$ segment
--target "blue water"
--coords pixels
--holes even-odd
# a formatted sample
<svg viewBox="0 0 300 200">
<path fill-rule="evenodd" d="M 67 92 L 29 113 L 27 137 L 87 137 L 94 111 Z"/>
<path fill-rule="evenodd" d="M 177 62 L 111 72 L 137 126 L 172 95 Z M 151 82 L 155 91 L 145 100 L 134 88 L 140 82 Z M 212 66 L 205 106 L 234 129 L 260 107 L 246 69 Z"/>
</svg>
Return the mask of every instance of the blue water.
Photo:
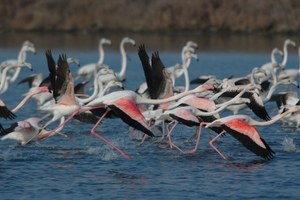
<svg viewBox="0 0 300 200">
<path fill-rule="evenodd" d="M 254 155 L 229 135 L 220 138 L 215 144 L 229 159 L 224 161 L 208 144 L 209 136 L 205 129 L 200 142 L 200 147 L 195 155 L 184 155 L 175 149 L 171 149 L 165 144 L 156 143 L 157 138 L 147 140 L 143 146 L 137 147 L 139 134 L 131 129 L 119 119 L 107 119 L 95 130 L 100 134 L 133 157 L 129 161 L 96 138 L 89 135 L 92 125 L 80 123 L 74 120 L 68 123 L 62 132 L 70 137 L 70 141 L 58 135 L 40 143 L 33 143 L 26 146 L 22 146 L 13 141 L 0 141 L 0 189 L 1 199 L 175 199 L 294 199 L 299 199 L 300 194 L 299 159 L 299 148 L 300 140 L 299 131 L 283 127 L 281 121 L 267 127 L 258 127 L 259 132 L 276 153 L 274 160 L 266 161 Z M 254 67 L 269 61 L 270 57 L 268 48 L 265 52 L 233 51 L 203 51 L 200 46 L 199 55 L 199 62 L 193 61 L 190 67 L 190 75 L 191 79 L 204 74 L 214 74 L 221 78 L 246 75 Z M 135 48 L 131 47 L 129 53 L 130 61 L 128 62 L 127 79 L 125 83 L 126 88 L 134 90 L 144 81 L 143 71 Z M 83 50 L 57 46 L 53 51 L 55 58 L 59 53 L 64 52 L 68 55 L 80 59 L 81 64 L 97 61 L 98 57 L 97 49 Z M 36 45 L 38 51 L 37 55 L 28 55 L 28 61 L 33 64 L 34 72 L 24 69 L 18 80 L 32 73 L 42 72 L 47 75 L 47 68 L 44 50 Z M 174 131 L 173 138 L 175 143 L 186 151 L 194 148 L 194 141 L 189 142 L 188 138 L 194 133 L 194 129 L 178 125 Z M 9 108 L 13 108 L 22 99 L 21 95 L 28 90 L 26 85 L 13 84 L 6 93 L 0 96 L 6 102 Z M 2 126 L 7 127 L 13 122 L 25 119 L 32 116 L 42 116 L 35 108 L 35 102 L 31 99 L 17 114 L 17 119 L 10 121 L 1 120 Z M 161 58 L 167 67 L 180 61 L 180 48 L 169 50 L 160 51 Z M 118 51 L 109 50 L 104 61 L 118 71 L 120 64 L 120 56 Z M 17 57 L 19 48 L 0 48 L 0 61 Z M 294 68 L 298 66 L 298 59 L 296 50 L 292 50 L 289 57 L 287 68 Z M 271 116 L 277 113 L 275 104 L 267 103 L 267 109 Z M 297 90 L 293 87 L 285 87 L 280 90 Z M 246 110 L 244 112 L 254 117 L 250 111 Z M 183 79 L 179 79 L 178 85 L 183 84 Z M 72 66 L 71 71 L 75 72 L 77 68 Z"/>
</svg>

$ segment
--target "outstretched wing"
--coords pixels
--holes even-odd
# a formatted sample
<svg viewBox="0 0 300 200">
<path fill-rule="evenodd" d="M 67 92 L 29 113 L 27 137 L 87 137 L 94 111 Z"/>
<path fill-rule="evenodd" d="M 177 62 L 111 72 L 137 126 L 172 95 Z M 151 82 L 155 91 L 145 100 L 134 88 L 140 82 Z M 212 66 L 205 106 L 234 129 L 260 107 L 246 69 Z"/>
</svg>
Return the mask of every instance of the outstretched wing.
<svg viewBox="0 0 300 200">
<path fill-rule="evenodd" d="M 56 64 L 53 58 L 51 50 L 46 50 L 46 56 L 48 65 L 49 75 L 50 80 L 51 84 L 52 85 L 48 86 L 49 91 L 53 91 L 53 96 L 55 99 L 55 95 L 56 87 L 55 89 L 56 75 Z"/>
<path fill-rule="evenodd" d="M 160 95 L 160 94 L 164 92 L 166 85 L 166 78 L 164 75 L 163 71 L 165 68 L 159 56 L 159 54 L 157 51 L 152 54 L 151 64 L 152 62 L 152 82 L 153 84 L 151 86 L 153 99 L 157 99 Z"/>
<path fill-rule="evenodd" d="M 150 89 L 152 85 L 152 68 L 150 64 L 150 60 L 148 55 L 145 49 L 145 45 L 143 44 L 139 45 L 138 54 L 142 64 L 145 76 L 146 81 L 151 98 L 153 97 L 151 95 L 152 91 L 151 89 Z"/>
</svg>

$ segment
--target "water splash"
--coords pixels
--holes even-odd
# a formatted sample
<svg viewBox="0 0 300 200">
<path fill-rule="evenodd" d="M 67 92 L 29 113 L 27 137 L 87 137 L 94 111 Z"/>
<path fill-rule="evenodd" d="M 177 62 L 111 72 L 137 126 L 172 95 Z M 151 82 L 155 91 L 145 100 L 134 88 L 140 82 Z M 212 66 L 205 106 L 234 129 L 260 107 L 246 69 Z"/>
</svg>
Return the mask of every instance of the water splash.
<svg viewBox="0 0 300 200">
<path fill-rule="evenodd" d="M 115 151 L 112 149 L 108 147 L 90 147 L 87 149 L 87 153 L 91 155 L 100 155 L 98 156 L 102 159 L 101 160 L 107 161 L 114 160 L 118 157 Z"/>
<path fill-rule="evenodd" d="M 283 150 L 287 152 L 297 152 L 298 150 L 295 143 L 294 142 L 293 138 L 287 137 L 285 137 L 282 143 L 283 146 Z"/>
</svg>

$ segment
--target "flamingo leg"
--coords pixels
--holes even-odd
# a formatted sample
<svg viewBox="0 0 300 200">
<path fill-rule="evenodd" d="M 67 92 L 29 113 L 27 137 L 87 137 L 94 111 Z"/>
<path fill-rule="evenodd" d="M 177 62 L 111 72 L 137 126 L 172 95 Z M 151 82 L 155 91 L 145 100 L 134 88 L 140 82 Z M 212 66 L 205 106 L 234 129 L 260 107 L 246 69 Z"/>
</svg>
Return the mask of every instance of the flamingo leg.
<svg viewBox="0 0 300 200">
<path fill-rule="evenodd" d="M 54 133 L 56 133 L 60 131 L 68 121 L 72 119 L 75 115 L 81 112 L 84 112 L 85 111 L 100 108 L 98 107 L 89 107 L 85 108 L 82 108 L 75 111 L 65 120 L 60 123 L 57 127 L 43 135 L 39 140 L 41 141 L 44 140 L 50 136 Z M 53 122 L 53 120 L 48 121 L 45 125 L 44 125 L 42 129 L 43 129 Z"/>
<path fill-rule="evenodd" d="M 113 144 L 107 140 L 106 139 L 95 132 L 96 127 L 97 127 L 106 115 L 108 113 L 108 109 L 101 117 L 91 130 L 91 134 L 95 136 L 106 143 L 110 146 L 116 150 L 124 157 L 128 159 L 131 159 L 131 156 L 128 155 L 118 148 Z"/>
<path fill-rule="evenodd" d="M 136 145 L 138 147 L 143 145 L 146 139 L 146 138 L 150 137 L 146 134 L 145 133 L 141 141 L 141 142 Z"/>
<path fill-rule="evenodd" d="M 41 119 L 40 117 L 40 121 L 42 121 L 51 115 L 51 113 L 49 113 L 45 114 Z"/>
<path fill-rule="evenodd" d="M 50 124 L 54 122 L 52 119 L 50 120 L 46 123 L 44 125 L 42 128 L 43 129 L 50 125 Z"/>
<path fill-rule="evenodd" d="M 212 148 L 224 159 L 226 160 L 227 159 L 213 144 L 213 142 L 222 135 L 225 131 L 222 131 L 222 132 L 212 139 L 209 143 Z"/>
<path fill-rule="evenodd" d="M 170 122 L 168 126 L 174 123 L 174 124 L 170 130 L 167 128 L 168 132 L 167 136 L 170 147 L 170 148 L 174 148 L 173 147 L 177 149 L 178 150 L 183 153 L 183 152 L 178 146 L 174 144 L 171 138 L 171 135 L 173 130 L 176 126 L 178 123 L 177 121 L 173 120 L 174 121 Z"/>
<path fill-rule="evenodd" d="M 192 142 L 192 140 L 196 137 L 197 133 L 197 131 L 194 131 L 193 135 L 187 139 L 187 142 Z M 195 130 L 196 130 L 196 129 L 195 128 Z"/>
<path fill-rule="evenodd" d="M 163 122 L 162 127 L 162 135 L 160 139 L 156 141 L 158 142 L 156 143 L 161 143 L 165 137 L 165 122 L 164 120 L 163 120 L 162 124 Z"/>
<path fill-rule="evenodd" d="M 197 138 L 195 146 L 192 150 L 184 152 L 187 154 L 194 154 L 197 150 L 199 145 L 201 133 L 202 133 L 202 129 L 203 125 L 205 125 L 208 123 L 202 122 L 199 124 L 199 129 L 198 131 Z"/>
</svg>

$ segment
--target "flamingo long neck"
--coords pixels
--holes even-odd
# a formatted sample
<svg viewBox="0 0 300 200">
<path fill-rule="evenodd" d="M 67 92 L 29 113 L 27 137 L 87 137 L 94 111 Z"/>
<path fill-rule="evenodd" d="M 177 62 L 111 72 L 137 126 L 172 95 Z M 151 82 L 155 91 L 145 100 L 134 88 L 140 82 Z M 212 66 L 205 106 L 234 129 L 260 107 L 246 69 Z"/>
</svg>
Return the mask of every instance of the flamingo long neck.
<svg viewBox="0 0 300 200">
<path fill-rule="evenodd" d="M 275 68 L 273 67 L 271 71 L 271 74 L 273 79 L 271 88 L 270 88 L 266 97 L 264 100 L 264 102 L 268 101 L 268 99 L 269 101 L 276 88 L 278 84 L 277 77 L 275 73 Z"/>
<path fill-rule="evenodd" d="M 256 126 L 265 126 L 270 125 L 276 122 L 284 117 L 289 114 L 293 112 L 295 112 L 300 111 L 300 107 L 298 106 L 293 106 L 295 107 L 288 108 L 290 109 L 285 112 L 280 114 L 275 115 L 271 120 L 262 122 L 251 119 L 250 120 L 250 124 Z"/>
<path fill-rule="evenodd" d="M 84 99 L 79 99 L 78 97 L 79 102 L 83 104 L 84 104 L 91 101 L 95 98 L 96 98 L 97 95 L 99 91 L 99 84 L 103 85 L 102 84 L 102 82 L 99 82 L 98 84 L 98 77 L 99 77 L 97 74 L 94 78 L 94 82 L 93 83 L 94 89 L 92 95 L 91 94 L 88 98 Z"/>
<path fill-rule="evenodd" d="M 110 88 L 113 86 L 110 84 L 110 82 L 106 84 L 104 88 L 102 83 L 102 89 L 100 91 L 98 96 L 104 96 L 105 94 L 109 89 Z"/>
<path fill-rule="evenodd" d="M 284 43 L 283 54 L 283 60 L 281 64 L 281 66 L 285 67 L 284 66 L 286 65 L 288 56 L 288 52 L 287 47 L 289 43 Z"/>
<path fill-rule="evenodd" d="M 186 55 L 182 63 L 182 65 L 183 67 L 181 68 L 185 67 L 186 69 L 187 70 L 191 63 L 191 60 L 192 56 L 188 55 L 187 57 Z M 175 79 L 179 78 L 181 75 L 185 73 L 183 69 L 179 71 L 180 72 L 175 73 Z"/>
<path fill-rule="evenodd" d="M 8 66 L 4 68 L 1 74 L 0 83 L 0 90 L 1 92 L 5 84 L 6 80 L 6 75 L 8 70 L 15 67 L 16 66 Z"/>
<path fill-rule="evenodd" d="M 118 72 L 118 76 L 120 80 L 124 80 L 125 78 L 125 74 L 127 66 L 127 57 L 124 46 L 125 44 L 125 43 L 123 40 L 120 45 L 121 59 L 121 69 L 119 73 Z"/>
<path fill-rule="evenodd" d="M 185 90 L 184 90 L 185 92 L 189 90 L 190 86 L 190 80 L 188 70 L 187 70 L 189 66 L 191 63 L 191 58 L 193 57 L 189 56 L 187 57 L 186 57 L 184 61 L 186 61 L 183 64 L 183 68 L 182 70 L 184 75 L 185 81 Z"/>
<path fill-rule="evenodd" d="M 17 68 L 14 73 L 12 77 L 9 79 L 10 83 L 11 83 L 15 82 L 18 77 L 19 76 L 21 71 L 21 67 L 17 67 Z"/>
<path fill-rule="evenodd" d="M 105 55 L 103 47 L 104 43 L 100 42 L 99 47 L 99 57 L 98 64 L 103 64 L 104 60 L 104 57 Z"/>
<path fill-rule="evenodd" d="M 255 79 L 255 75 L 256 69 L 253 69 L 250 77 L 250 81 L 253 86 L 258 87 L 260 86 L 256 83 Z"/>
<path fill-rule="evenodd" d="M 277 52 L 273 50 L 271 54 L 271 62 L 273 65 L 274 67 L 277 63 L 278 65 L 277 59 L 276 61 L 275 54 Z"/>
<path fill-rule="evenodd" d="M 24 63 L 26 60 L 26 56 L 27 58 L 26 54 L 26 50 L 27 51 L 25 46 L 23 47 L 22 47 L 18 55 L 18 63 Z"/>
<path fill-rule="evenodd" d="M 228 101 L 223 103 L 217 104 L 216 103 L 215 107 L 219 107 L 219 108 L 223 107 L 223 109 L 227 107 L 232 104 L 236 103 L 239 98 L 250 88 L 250 85 L 249 85 L 246 87 L 238 93 L 235 97 Z"/>
<path fill-rule="evenodd" d="M 177 94 L 168 98 L 162 99 L 146 99 L 142 97 L 138 96 L 136 96 L 136 103 L 139 104 L 161 104 L 176 100 L 190 94 L 204 92 L 202 91 L 206 91 L 206 89 L 199 86 L 199 87 L 192 90 L 191 90 Z M 198 88 L 201 87 L 200 89 Z"/>
<path fill-rule="evenodd" d="M 184 89 L 185 92 L 189 90 L 190 86 L 190 83 L 189 74 L 187 69 L 184 65 L 183 67 L 184 67 L 183 71 L 185 80 L 185 91 Z"/>
<path fill-rule="evenodd" d="M 47 87 L 41 87 L 37 88 L 36 90 L 34 90 L 26 95 L 26 97 L 11 111 L 14 113 L 15 113 L 30 99 L 33 95 L 38 94 L 42 92 L 44 92 L 48 91 Z"/>
</svg>

